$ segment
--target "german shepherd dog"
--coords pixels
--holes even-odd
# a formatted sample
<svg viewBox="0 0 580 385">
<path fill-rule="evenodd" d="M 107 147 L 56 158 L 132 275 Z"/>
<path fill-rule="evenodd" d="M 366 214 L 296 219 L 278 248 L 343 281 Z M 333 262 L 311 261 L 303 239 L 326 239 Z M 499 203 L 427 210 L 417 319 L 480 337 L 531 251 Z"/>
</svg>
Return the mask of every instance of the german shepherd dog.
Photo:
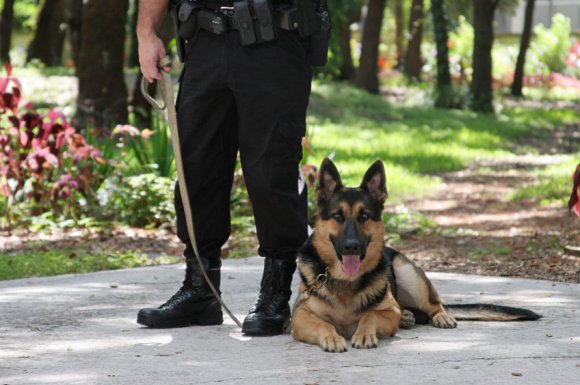
<svg viewBox="0 0 580 385">
<path fill-rule="evenodd" d="M 514 320 L 534 320 L 541 317 L 537 314 L 525 309 L 480 304 L 443 306 L 443 301 L 423 271 L 401 253 L 384 245 L 384 225 L 382 218 L 384 203 L 387 197 L 386 178 L 383 162 L 377 161 L 371 165 L 358 188 L 348 188 L 343 186 L 338 170 L 328 158 L 321 165 L 316 193 L 318 202 L 318 216 L 313 233 L 299 252 L 298 258 L 301 281 L 298 297 L 294 306 L 292 320 L 292 334 L 295 340 L 318 345 L 326 352 L 343 352 L 347 350 L 346 339 L 350 339 L 353 348 L 377 348 L 379 337 L 394 336 L 400 327 L 408 328 L 417 323 L 430 323 L 437 328 L 456 328 L 456 319 L 509 321 Z"/>
</svg>

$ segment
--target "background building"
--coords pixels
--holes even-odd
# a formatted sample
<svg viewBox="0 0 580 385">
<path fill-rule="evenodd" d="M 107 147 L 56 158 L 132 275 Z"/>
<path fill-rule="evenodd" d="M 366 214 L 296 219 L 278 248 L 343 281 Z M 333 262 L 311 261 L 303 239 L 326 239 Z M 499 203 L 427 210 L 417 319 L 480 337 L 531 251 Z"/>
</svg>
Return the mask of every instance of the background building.
<svg viewBox="0 0 580 385">
<path fill-rule="evenodd" d="M 572 32 L 580 33 L 580 0 L 536 0 L 533 25 L 541 23 L 548 27 L 551 25 L 551 19 L 553 14 L 560 13 L 571 19 Z M 523 29 L 526 1 L 524 0 L 513 15 L 497 12 L 496 17 L 496 33 L 501 34 L 521 34 Z"/>
</svg>

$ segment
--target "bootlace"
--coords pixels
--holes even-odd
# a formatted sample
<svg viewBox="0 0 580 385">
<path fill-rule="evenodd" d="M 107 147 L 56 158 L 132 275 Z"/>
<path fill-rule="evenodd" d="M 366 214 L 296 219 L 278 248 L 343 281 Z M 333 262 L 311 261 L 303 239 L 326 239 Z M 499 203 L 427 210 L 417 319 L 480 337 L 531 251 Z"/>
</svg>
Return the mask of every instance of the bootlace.
<svg viewBox="0 0 580 385">
<path fill-rule="evenodd" d="M 162 308 L 171 307 L 181 302 L 196 293 L 198 288 L 187 287 L 184 285 L 170 298 L 163 304 L 159 307 Z"/>
<path fill-rule="evenodd" d="M 260 312 L 268 314 L 276 314 L 280 311 L 284 309 L 288 304 L 286 299 L 286 295 L 282 293 L 275 293 L 269 290 L 262 290 L 259 294 L 253 309 L 253 312 Z"/>
</svg>

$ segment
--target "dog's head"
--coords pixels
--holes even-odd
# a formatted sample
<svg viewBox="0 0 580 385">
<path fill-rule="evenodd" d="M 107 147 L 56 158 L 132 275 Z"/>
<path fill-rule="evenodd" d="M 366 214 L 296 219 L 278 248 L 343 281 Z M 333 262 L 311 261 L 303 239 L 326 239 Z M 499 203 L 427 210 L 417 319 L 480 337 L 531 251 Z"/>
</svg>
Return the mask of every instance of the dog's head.
<svg viewBox="0 0 580 385">
<path fill-rule="evenodd" d="M 384 226 L 382 220 L 382 213 L 385 201 L 388 196 L 386 185 L 386 176 L 382 161 L 377 161 L 368 169 L 363 178 L 361 185 L 357 188 L 344 187 L 337 169 L 330 159 L 325 159 L 320 168 L 318 185 L 316 191 L 318 202 L 318 217 L 314 231 L 313 242 L 323 262 L 328 266 L 330 274 L 337 279 L 354 280 L 377 265 L 381 257 L 384 243 Z"/>
</svg>

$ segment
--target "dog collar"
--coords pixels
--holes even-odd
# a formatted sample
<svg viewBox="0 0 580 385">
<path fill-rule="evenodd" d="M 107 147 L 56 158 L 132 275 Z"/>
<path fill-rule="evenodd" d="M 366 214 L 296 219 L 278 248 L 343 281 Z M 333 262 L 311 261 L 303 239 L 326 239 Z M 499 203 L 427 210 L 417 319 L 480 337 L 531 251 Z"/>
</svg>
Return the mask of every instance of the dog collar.
<svg viewBox="0 0 580 385">
<path fill-rule="evenodd" d="M 315 292 L 321 289 L 328 281 L 328 268 L 326 268 L 324 273 L 319 274 L 316 278 L 314 283 L 307 288 L 301 295 L 301 299 L 304 300 L 308 299 L 310 297 L 311 293 Z"/>
</svg>

